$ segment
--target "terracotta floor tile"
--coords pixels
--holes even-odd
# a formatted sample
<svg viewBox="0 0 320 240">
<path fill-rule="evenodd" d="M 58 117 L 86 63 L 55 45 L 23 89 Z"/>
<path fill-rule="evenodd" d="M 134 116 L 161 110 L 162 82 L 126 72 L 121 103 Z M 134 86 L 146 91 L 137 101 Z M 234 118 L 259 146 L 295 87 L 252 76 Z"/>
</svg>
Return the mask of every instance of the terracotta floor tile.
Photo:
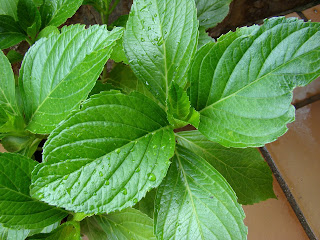
<svg viewBox="0 0 320 240">
<path fill-rule="evenodd" d="M 293 17 L 301 19 L 301 17 L 295 12 L 291 13 L 284 16 L 288 18 Z"/>
<path fill-rule="evenodd" d="M 294 94 L 292 103 L 294 104 L 307 98 L 313 96 L 317 94 L 320 94 L 320 76 L 319 78 L 315 80 L 311 83 L 304 87 L 299 87 L 295 89 L 294 90 Z"/>
<path fill-rule="evenodd" d="M 246 216 L 245 223 L 248 227 L 248 240 L 284 240 L 288 239 L 293 240 L 307 240 L 308 238 L 294 213 L 276 179 L 274 179 L 273 185 L 275 193 L 278 199 L 270 199 L 266 201 L 253 205 L 243 206 Z"/>
<path fill-rule="evenodd" d="M 276 141 L 266 146 L 291 190 L 297 202 L 314 232 L 320 239 L 320 209 L 319 205 L 320 201 L 320 189 L 319 185 L 320 181 L 320 113 L 320 100 L 314 103 L 301 108 L 296 111 L 296 121 L 288 125 L 289 131 L 283 136 Z"/>
<path fill-rule="evenodd" d="M 306 10 L 302 11 L 302 12 L 306 18 L 314 22 L 320 22 L 320 5 L 316 5 L 318 6 L 315 6 Z"/>
</svg>

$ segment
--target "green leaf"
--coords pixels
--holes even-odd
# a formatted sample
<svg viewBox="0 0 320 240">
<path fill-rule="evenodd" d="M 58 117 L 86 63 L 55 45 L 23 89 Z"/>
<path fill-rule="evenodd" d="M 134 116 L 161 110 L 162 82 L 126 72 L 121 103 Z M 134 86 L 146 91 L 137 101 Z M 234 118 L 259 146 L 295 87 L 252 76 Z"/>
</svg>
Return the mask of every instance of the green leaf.
<svg viewBox="0 0 320 240">
<path fill-rule="evenodd" d="M 211 38 L 205 30 L 204 28 L 200 28 L 199 31 L 199 35 L 198 44 L 197 48 L 199 49 L 206 44 L 210 42 L 215 42 L 215 41 L 212 37 Z"/>
<path fill-rule="evenodd" d="M 128 21 L 124 37 L 124 46 L 131 68 L 138 77 L 161 103 L 165 106 L 165 102 L 168 97 L 169 86 L 171 82 L 175 82 L 183 88 L 187 85 L 187 80 L 186 76 L 192 58 L 195 53 L 198 35 L 198 22 L 196 18 L 196 10 L 194 0 L 179 0 L 175 1 L 167 0 L 135 0 L 132 6 Z"/>
<path fill-rule="evenodd" d="M 211 140 L 228 147 L 261 146 L 276 139 L 287 131 L 286 124 L 294 120 L 294 107 L 290 105 L 292 98 L 292 90 L 297 86 L 304 86 L 320 75 L 320 40 L 320 23 L 304 22 L 296 19 L 274 18 L 266 21 L 264 26 L 241 29 L 234 33 L 230 33 L 220 39 L 215 43 L 210 43 L 201 48 L 195 56 L 190 75 L 191 86 L 190 91 L 190 100 L 193 107 L 200 112 L 200 118 L 199 131 Z"/>
<path fill-rule="evenodd" d="M 71 211 L 87 213 L 106 213 L 132 206 L 138 202 L 150 189 L 158 186 L 164 177 L 170 163 L 169 160 L 173 154 L 175 143 L 174 134 L 166 119 L 166 114 L 162 109 L 148 98 L 138 93 L 127 95 L 122 94 L 116 91 L 111 91 L 94 95 L 84 104 L 82 109 L 63 122 L 49 137 L 44 148 L 44 163 L 40 164 L 33 172 L 31 191 L 33 196 L 50 204 L 59 206 Z"/>
<path fill-rule="evenodd" d="M 28 240 L 44 239 L 47 240 L 77 240 L 81 239 L 80 236 L 80 223 L 78 222 L 68 221 L 50 233 L 46 233 L 38 234 L 28 238 Z"/>
<path fill-rule="evenodd" d="M 111 84 L 116 88 L 117 88 L 121 89 L 123 93 L 129 94 L 134 91 L 139 92 L 155 101 L 156 102 L 158 102 L 153 96 L 152 94 L 141 81 L 140 82 L 132 71 L 129 66 L 122 64 L 117 64 L 112 70 L 109 74 L 106 80 L 106 82 Z"/>
<path fill-rule="evenodd" d="M 57 27 L 64 23 L 68 18 L 72 17 L 81 5 L 83 0 L 44 0 L 43 3 L 40 8 L 40 12 L 42 19 L 42 28 L 43 28 L 49 25 L 55 26 Z"/>
<path fill-rule="evenodd" d="M 5 49 L 15 45 L 22 41 L 26 38 L 26 36 L 23 32 L 23 31 L 18 24 L 13 18 L 13 17 L 6 15 L 0 15 L 0 49 Z"/>
<path fill-rule="evenodd" d="M 104 239 L 113 239 L 130 240 L 132 239 L 137 240 L 147 240 L 156 239 L 153 233 L 153 222 L 151 218 L 137 210 L 131 208 L 127 208 L 120 212 L 116 212 L 106 215 L 92 216 L 94 217 L 87 218 L 81 222 L 81 229 L 84 234 L 91 240 Z"/>
<path fill-rule="evenodd" d="M 118 89 L 112 85 L 108 83 L 103 83 L 99 80 L 98 79 L 95 85 L 89 94 L 89 97 L 93 95 L 98 94 L 103 91 L 118 90 L 120 89 Z"/>
<path fill-rule="evenodd" d="M 7 15 L 11 16 L 16 22 L 18 20 L 17 13 L 17 8 L 18 0 L 0 0 L 0 15 Z"/>
<path fill-rule="evenodd" d="M 24 123 L 17 105 L 15 93 L 15 81 L 13 72 L 9 61 L 1 50 L 0 52 L 0 105 L 1 123 L 0 130 L 2 133 L 12 131 L 19 128 Z"/>
<path fill-rule="evenodd" d="M 122 38 L 118 40 L 117 41 L 115 45 L 111 54 L 111 55 L 110 59 L 114 60 L 116 62 L 122 62 L 126 64 L 128 64 L 128 61 L 124 51 L 123 44 L 123 38 Z"/>
<path fill-rule="evenodd" d="M 27 129 L 31 132 L 45 134 L 49 133 L 56 127 L 59 122 L 63 120 L 69 115 L 71 111 L 78 108 L 81 101 L 85 100 L 93 87 L 106 62 L 109 57 L 116 40 L 122 36 L 123 29 L 117 28 L 110 32 L 106 30 L 106 26 L 93 26 L 87 29 L 82 24 L 61 28 L 61 34 L 57 35 L 52 35 L 48 38 L 37 41 L 28 51 L 23 61 L 19 79 L 21 87 L 23 101 L 26 119 L 28 123 Z"/>
<path fill-rule="evenodd" d="M 48 226 L 64 218 L 68 214 L 64 211 L 56 208 L 47 204 L 31 198 L 29 194 L 29 189 L 31 181 L 31 172 L 37 164 L 37 162 L 18 154 L 6 153 L 1 153 L 0 156 L 0 222 L 6 227 L 18 229 L 24 228 L 25 229 L 36 229 Z"/>
<path fill-rule="evenodd" d="M 58 28 L 54 26 L 48 26 L 46 27 L 40 31 L 38 35 L 37 36 L 36 40 L 38 40 L 42 38 L 47 38 L 51 36 L 52 35 L 56 34 L 56 35 L 60 34 L 60 32 Z"/>
<path fill-rule="evenodd" d="M 197 17 L 199 21 L 200 26 L 205 28 L 206 29 L 210 28 L 215 26 L 224 19 L 227 15 L 229 11 L 229 4 L 230 4 L 232 0 L 195 0 L 197 8 Z"/>
<path fill-rule="evenodd" d="M 262 157 L 258 150 L 254 148 L 239 149 L 235 148 L 226 148 L 205 138 L 199 131 L 187 131 L 183 132 L 180 132 L 175 135 L 178 143 L 204 159 L 214 167 L 229 183 L 235 192 L 238 198 L 238 202 L 241 204 L 253 204 L 271 198 L 275 198 L 272 182 L 273 180 L 271 171 L 269 167 Z"/>
<path fill-rule="evenodd" d="M 44 228 L 36 229 L 29 230 L 31 231 L 29 232 L 28 236 L 32 236 L 36 234 L 43 233 L 50 233 L 54 230 L 58 228 L 60 226 L 60 222 L 62 221 L 59 221 L 55 223 Z"/>
<path fill-rule="evenodd" d="M 31 230 L 26 230 L 22 229 L 18 230 L 19 229 L 12 229 L 4 227 L 1 223 L 0 225 L 0 239 L 3 240 L 25 240 L 28 235 L 30 231 Z"/>
<path fill-rule="evenodd" d="M 145 197 L 140 200 L 134 207 L 143 213 L 147 215 L 151 218 L 153 218 L 154 212 L 154 203 L 157 189 L 155 188 L 148 192 Z"/>
<path fill-rule="evenodd" d="M 193 109 L 190 105 L 189 97 L 188 97 L 186 92 L 180 87 L 176 83 L 172 82 L 171 85 L 168 96 L 167 104 L 168 110 L 168 119 L 170 123 L 170 124 L 174 126 L 174 128 L 180 128 L 185 126 L 189 124 L 191 124 L 196 127 L 198 127 L 199 123 L 200 117 L 199 113 Z"/>
<path fill-rule="evenodd" d="M 12 64 L 22 61 L 23 57 L 23 55 L 18 52 L 14 50 L 10 50 L 7 54 L 6 56 L 10 62 Z"/>
<path fill-rule="evenodd" d="M 17 7 L 17 14 L 18 16 L 19 24 L 24 30 L 32 39 L 35 39 L 35 37 L 39 30 L 41 26 L 41 17 L 39 11 L 36 6 L 32 0 L 19 0 Z"/>
<path fill-rule="evenodd" d="M 176 152 L 173 161 L 166 177 L 158 189 L 156 198 L 155 213 L 155 231 L 158 239 L 202 239 L 215 240 L 222 239 L 227 240 L 246 239 L 247 229 L 243 222 L 245 216 L 241 207 L 237 202 L 236 196 L 232 189 L 224 178 L 210 165 L 203 159 L 182 146 L 177 145 Z"/>
</svg>

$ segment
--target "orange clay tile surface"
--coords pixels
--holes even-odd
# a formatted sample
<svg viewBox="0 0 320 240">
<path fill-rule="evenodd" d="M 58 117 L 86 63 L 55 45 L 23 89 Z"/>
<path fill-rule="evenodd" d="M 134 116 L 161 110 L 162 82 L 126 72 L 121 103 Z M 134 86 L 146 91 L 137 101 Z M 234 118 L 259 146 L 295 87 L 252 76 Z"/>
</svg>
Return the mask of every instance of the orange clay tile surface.
<svg viewBox="0 0 320 240">
<path fill-rule="evenodd" d="M 246 214 L 245 223 L 248 227 L 248 240 L 307 240 L 308 238 L 298 220 L 295 214 L 287 200 L 283 192 L 275 178 L 274 177 L 273 184 L 274 191 L 278 199 L 271 199 L 257 204 L 244 206 L 243 207 Z"/>
<path fill-rule="evenodd" d="M 320 5 L 316 5 L 318 6 L 315 6 L 306 10 L 302 11 L 303 15 L 309 20 L 313 21 L 314 22 L 320 22 Z"/>
<path fill-rule="evenodd" d="M 299 206 L 304 214 L 312 229 L 318 238 L 320 238 L 320 209 L 319 205 L 320 201 L 320 189 L 319 187 L 320 179 L 320 111 L 320 101 L 316 102 L 301 108 L 296 111 L 296 121 L 288 125 L 289 131 L 283 136 L 276 141 L 266 146 L 289 187 Z"/>
</svg>

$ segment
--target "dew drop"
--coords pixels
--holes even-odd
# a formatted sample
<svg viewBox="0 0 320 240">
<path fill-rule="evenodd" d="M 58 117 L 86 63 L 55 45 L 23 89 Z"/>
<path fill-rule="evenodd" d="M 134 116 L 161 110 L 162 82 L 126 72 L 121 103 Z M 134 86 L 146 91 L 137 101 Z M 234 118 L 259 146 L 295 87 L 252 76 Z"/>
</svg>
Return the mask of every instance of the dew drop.
<svg viewBox="0 0 320 240">
<path fill-rule="evenodd" d="M 135 172 L 140 172 L 140 167 L 139 167 L 137 168 L 136 168 Z"/>
<path fill-rule="evenodd" d="M 133 202 L 135 205 L 138 201 L 138 199 L 136 198 L 135 199 L 134 197 Z"/>
<path fill-rule="evenodd" d="M 120 149 L 119 148 L 114 151 L 118 154 L 120 153 Z"/>
<path fill-rule="evenodd" d="M 153 145 L 153 149 L 157 148 L 157 145 Z"/>
<path fill-rule="evenodd" d="M 110 183 L 108 179 L 105 183 L 105 185 L 109 185 Z"/>
<path fill-rule="evenodd" d="M 127 190 L 128 189 L 124 188 L 121 190 L 122 194 L 127 195 Z"/>
<path fill-rule="evenodd" d="M 148 173 L 147 177 L 148 175 L 148 180 L 152 181 L 156 181 L 156 176 L 152 173 Z"/>
<path fill-rule="evenodd" d="M 101 170 L 99 173 L 100 178 L 101 177 L 103 176 L 103 172 Z"/>
<path fill-rule="evenodd" d="M 145 39 L 143 38 L 141 38 L 141 42 L 145 42 Z"/>
</svg>

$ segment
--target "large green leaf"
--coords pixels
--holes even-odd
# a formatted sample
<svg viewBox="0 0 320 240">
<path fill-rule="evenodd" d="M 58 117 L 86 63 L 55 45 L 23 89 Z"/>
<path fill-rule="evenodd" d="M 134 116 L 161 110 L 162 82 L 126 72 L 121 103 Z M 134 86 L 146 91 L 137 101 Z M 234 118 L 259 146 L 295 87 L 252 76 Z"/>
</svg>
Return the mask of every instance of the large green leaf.
<svg viewBox="0 0 320 240">
<path fill-rule="evenodd" d="M 14 18 L 14 20 L 18 20 L 17 15 L 17 8 L 18 0 L 0 0 L 0 15 L 8 15 Z"/>
<path fill-rule="evenodd" d="M 232 0 L 195 0 L 197 9 L 197 17 L 199 21 L 199 25 L 204 28 L 207 29 L 215 26 L 225 18 L 229 11 L 229 4 L 230 4 Z"/>
<path fill-rule="evenodd" d="M 6 57 L 2 51 L 0 51 L 0 109 L 0 132 L 8 132 L 20 127 L 23 123 L 23 121 L 17 105 L 15 91 L 15 81 L 13 72 L 9 61 Z"/>
<path fill-rule="evenodd" d="M 200 117 L 199 113 L 192 107 L 190 105 L 189 97 L 188 97 L 186 92 L 174 82 L 172 82 L 169 90 L 167 102 L 168 115 L 168 119 L 171 124 L 172 125 L 176 128 L 180 128 L 185 126 L 189 124 L 191 124 L 196 127 L 198 127 L 199 123 Z"/>
<path fill-rule="evenodd" d="M 51 132 L 56 126 L 61 121 L 73 110 L 78 108 L 80 102 L 86 99 L 90 91 L 93 87 L 106 62 L 109 57 L 116 40 L 122 36 L 123 29 L 117 28 L 110 32 L 106 30 L 106 26 L 93 26 L 87 29 L 81 24 L 62 28 L 62 33 L 59 35 L 53 35 L 46 39 L 42 39 L 38 41 L 30 48 L 25 57 L 22 66 L 22 70 L 20 74 L 20 80 L 23 96 L 25 111 L 25 116 L 28 123 L 27 129 L 32 132 L 45 134 Z"/>
<path fill-rule="evenodd" d="M 72 17 L 81 5 L 83 1 L 84 0 L 44 0 L 42 6 L 40 7 L 40 11 L 42 19 L 42 26 L 43 28 L 49 25 L 55 26 L 57 27 L 64 23 L 68 18 Z"/>
<path fill-rule="evenodd" d="M 18 230 L 19 229 L 12 229 L 4 227 L 1 223 L 0 225 L 0 239 L 3 240 L 25 240 L 28 235 L 30 231 L 31 230 L 26 230 L 22 229 Z"/>
<path fill-rule="evenodd" d="M 254 148 L 239 149 L 235 148 L 226 148 L 205 138 L 199 131 L 188 131 L 184 132 L 180 132 L 176 134 L 177 140 L 179 144 L 187 148 L 210 163 L 215 169 L 219 171 L 235 191 L 238 198 L 238 202 L 242 204 L 252 204 L 271 198 L 275 198 L 272 182 L 273 180 L 271 171 L 267 164 L 262 157 L 258 150 Z"/>
<path fill-rule="evenodd" d="M 44 233 L 35 235 L 28 238 L 28 240 L 35 240 L 39 239 L 52 240 L 77 240 L 81 239 L 80 234 L 80 222 L 68 221 L 53 231 L 49 233 Z"/>
<path fill-rule="evenodd" d="M 187 82 L 186 75 L 192 58 L 196 49 L 198 34 L 198 22 L 196 18 L 196 10 L 194 0 L 179 0 L 175 1 L 167 0 L 135 0 L 132 6 L 124 37 L 124 47 L 131 67 L 137 76 L 163 105 L 165 105 L 170 84 L 173 81 L 184 88 Z"/>
<path fill-rule="evenodd" d="M 6 153 L 1 153 L 0 156 L 0 222 L 6 227 L 21 229 L 21 228 L 28 229 L 39 229 L 50 225 L 64 218 L 67 214 L 66 212 L 44 203 L 30 197 L 29 193 L 29 189 L 31 181 L 31 172 L 37 164 L 35 161 L 18 154 Z"/>
<path fill-rule="evenodd" d="M 245 216 L 241 207 L 237 202 L 236 196 L 232 189 L 224 178 L 210 165 L 205 160 L 183 147 L 177 145 L 176 153 L 170 168 L 166 177 L 158 189 L 156 198 L 155 213 L 155 231 L 158 239 L 199 239 L 218 240 L 222 239 L 227 240 L 246 239 L 247 229 L 243 222 Z"/>
<path fill-rule="evenodd" d="M 320 23 L 305 22 L 296 19 L 274 18 L 266 21 L 264 25 L 241 29 L 234 33 L 230 33 L 219 39 L 217 43 L 209 43 L 200 49 L 194 59 L 190 75 L 191 82 L 190 95 L 191 104 L 200 112 L 200 118 L 199 131 L 211 140 L 228 147 L 261 146 L 276 139 L 287 131 L 286 124 L 294 120 L 294 107 L 290 105 L 292 98 L 292 89 L 297 86 L 304 86 L 320 75 L 320 30 Z"/>
<path fill-rule="evenodd" d="M 44 148 L 44 163 L 40 164 L 33 172 L 31 192 L 33 196 L 48 203 L 62 207 L 75 212 L 94 213 L 103 213 L 123 209 L 137 203 L 150 189 L 158 186 L 166 174 L 174 149 L 175 143 L 174 134 L 166 119 L 166 114 L 162 109 L 148 98 L 138 93 L 127 95 L 114 91 L 94 95 L 84 104 L 83 108 L 65 121 L 51 134 Z"/>
<path fill-rule="evenodd" d="M 7 15 L 0 15 L 0 49 L 4 49 L 8 48 L 17 44 L 26 38 L 26 36 L 21 28 L 15 20 L 11 16 Z"/>
<path fill-rule="evenodd" d="M 135 209 L 129 208 L 120 212 L 116 212 L 105 215 L 94 216 L 86 219 L 81 222 L 81 229 L 84 234 L 91 240 L 110 239 L 133 240 L 149 240 L 156 239 L 153 233 L 153 220 L 146 215 Z"/>
</svg>

